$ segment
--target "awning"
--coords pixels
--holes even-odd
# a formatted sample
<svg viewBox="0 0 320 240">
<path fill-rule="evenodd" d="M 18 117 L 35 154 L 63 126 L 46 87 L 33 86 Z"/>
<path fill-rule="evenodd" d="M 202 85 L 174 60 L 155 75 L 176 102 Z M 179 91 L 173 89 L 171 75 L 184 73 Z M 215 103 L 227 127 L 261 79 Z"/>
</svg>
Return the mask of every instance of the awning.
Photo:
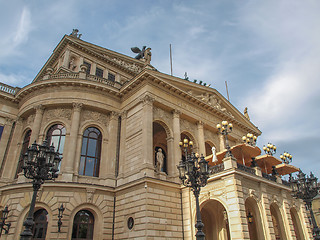
<svg viewBox="0 0 320 240">
<path fill-rule="evenodd" d="M 261 171 L 267 173 L 267 174 L 271 174 L 272 172 L 272 166 L 276 166 L 277 165 L 282 164 L 282 161 L 270 155 L 261 155 L 256 157 L 255 160 L 257 164 L 261 169 Z"/>
<path fill-rule="evenodd" d="M 300 169 L 296 167 L 285 163 L 281 163 L 283 164 L 276 165 L 275 167 L 279 175 L 284 175 L 292 173 L 300 171 L 298 170 Z"/>
<path fill-rule="evenodd" d="M 254 147 L 250 145 L 243 143 L 241 144 L 236 145 L 232 147 L 231 148 L 231 152 L 238 162 L 244 165 L 251 162 L 252 159 L 251 158 L 255 157 L 261 154 L 261 149 L 256 146 Z M 208 161 L 209 161 L 209 165 L 216 165 L 222 163 L 222 159 L 223 159 L 227 151 L 228 150 L 223 150 L 225 151 L 219 152 L 216 154 L 218 161 L 216 162 L 212 162 L 212 154 L 204 158 Z"/>
</svg>

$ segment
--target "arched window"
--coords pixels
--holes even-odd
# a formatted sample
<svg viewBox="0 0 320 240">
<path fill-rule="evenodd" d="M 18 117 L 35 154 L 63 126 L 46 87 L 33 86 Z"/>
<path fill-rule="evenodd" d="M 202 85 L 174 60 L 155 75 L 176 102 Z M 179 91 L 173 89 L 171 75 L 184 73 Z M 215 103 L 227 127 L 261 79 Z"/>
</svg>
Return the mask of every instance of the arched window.
<svg viewBox="0 0 320 240">
<path fill-rule="evenodd" d="M 44 240 L 45 240 L 46 236 L 47 229 L 48 223 L 48 212 L 44 209 L 40 209 L 34 213 L 34 221 L 33 234 L 33 238 L 31 239 Z"/>
<path fill-rule="evenodd" d="M 62 159 L 62 156 L 64 147 L 66 132 L 66 130 L 64 126 L 60 124 L 56 124 L 52 126 L 51 126 L 48 131 L 47 133 L 46 140 L 48 141 L 48 145 L 50 146 L 53 144 L 55 148 L 55 151 L 58 151 L 59 154 Z M 59 168 L 60 170 L 60 165 L 61 163 L 60 161 Z"/>
<path fill-rule="evenodd" d="M 79 174 L 82 175 L 98 177 L 99 175 L 100 158 L 101 154 L 101 147 L 102 135 L 100 131 L 96 128 L 94 127 L 88 127 L 84 132 L 82 141 L 81 156 L 79 170 Z"/>
<path fill-rule="evenodd" d="M 23 162 L 23 157 L 24 155 L 27 151 L 30 141 L 30 139 L 32 131 L 30 130 L 28 130 L 25 135 L 22 145 L 22 147 L 19 159 L 17 169 L 15 178 L 16 177 L 17 179 L 18 173 L 22 172 Z"/>
<path fill-rule="evenodd" d="M 86 210 L 81 210 L 75 215 L 74 220 L 73 227 L 72 238 L 73 240 L 77 240 L 84 239 L 93 240 L 94 221 L 94 217 L 92 213 L 90 211 Z"/>
</svg>

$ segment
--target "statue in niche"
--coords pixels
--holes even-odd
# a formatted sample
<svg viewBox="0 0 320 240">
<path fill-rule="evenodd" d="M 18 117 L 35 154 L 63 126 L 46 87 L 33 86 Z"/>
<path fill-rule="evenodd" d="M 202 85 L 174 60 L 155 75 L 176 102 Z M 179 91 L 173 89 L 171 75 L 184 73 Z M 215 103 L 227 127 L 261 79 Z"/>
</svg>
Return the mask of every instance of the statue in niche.
<svg viewBox="0 0 320 240">
<path fill-rule="evenodd" d="M 214 145 L 211 150 L 212 152 L 212 161 L 213 163 L 217 163 L 218 161 L 217 157 L 216 156 L 216 149 Z"/>
<path fill-rule="evenodd" d="M 78 34 L 79 30 L 77 29 L 73 29 L 72 34 L 71 32 L 70 36 L 80 39 L 82 35 L 83 34 Z"/>
<path fill-rule="evenodd" d="M 249 108 L 245 107 L 244 111 L 244 115 L 250 122 L 250 118 L 248 114 L 248 109 Z"/>
<path fill-rule="evenodd" d="M 156 148 L 155 161 L 155 171 L 158 173 L 162 172 L 166 172 L 166 163 L 165 165 L 166 159 L 162 148 L 158 147 Z"/>
<path fill-rule="evenodd" d="M 75 58 L 73 57 L 72 57 L 69 63 L 69 69 L 73 71 L 75 70 L 76 66 L 75 62 Z"/>
</svg>

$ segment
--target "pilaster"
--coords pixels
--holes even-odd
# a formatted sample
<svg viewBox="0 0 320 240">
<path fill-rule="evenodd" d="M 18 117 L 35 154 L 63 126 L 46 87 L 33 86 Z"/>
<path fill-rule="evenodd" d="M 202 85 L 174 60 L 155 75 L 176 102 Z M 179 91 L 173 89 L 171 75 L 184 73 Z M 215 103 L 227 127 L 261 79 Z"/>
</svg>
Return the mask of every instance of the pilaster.
<svg viewBox="0 0 320 240">
<path fill-rule="evenodd" d="M 45 109 L 43 105 L 40 104 L 40 105 L 34 107 L 34 108 L 36 111 L 35 117 L 34 120 L 32 127 L 32 131 L 30 139 L 30 143 L 31 145 L 34 141 L 38 142 L 39 134 L 41 126 L 43 115 Z"/>
<path fill-rule="evenodd" d="M 197 132 L 198 136 L 199 150 L 199 154 L 203 154 L 205 157 L 205 148 L 204 131 L 204 125 L 202 121 L 198 121 L 200 122 L 197 122 Z"/>
<path fill-rule="evenodd" d="M 181 150 L 179 146 L 179 142 L 181 141 L 180 118 L 180 111 L 176 110 L 175 110 L 172 112 L 173 116 L 173 154 L 173 162 L 176 167 L 178 165 L 180 160 L 181 160 Z M 173 174 L 175 175 L 173 176 L 178 176 L 178 172 L 177 168 L 174 168 Z"/>
</svg>

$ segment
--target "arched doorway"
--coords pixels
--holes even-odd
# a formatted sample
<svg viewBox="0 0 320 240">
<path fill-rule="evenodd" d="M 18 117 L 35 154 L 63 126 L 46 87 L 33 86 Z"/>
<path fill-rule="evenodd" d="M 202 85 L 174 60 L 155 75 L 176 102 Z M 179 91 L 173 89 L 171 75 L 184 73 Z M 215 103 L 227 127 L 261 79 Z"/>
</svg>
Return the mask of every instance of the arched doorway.
<svg viewBox="0 0 320 240">
<path fill-rule="evenodd" d="M 160 172 L 168 173 L 168 166 L 167 162 L 168 152 L 167 139 L 167 135 L 166 131 L 162 125 L 157 122 L 153 122 L 153 140 L 154 160 L 154 165 L 156 170 Z"/>
<path fill-rule="evenodd" d="M 297 240 L 301 240 L 305 239 L 303 233 L 303 231 L 300 219 L 298 214 L 295 208 L 291 208 L 290 211 L 290 213 L 293 224 L 295 235 Z"/>
<path fill-rule="evenodd" d="M 48 212 L 44 209 L 38 209 L 34 214 L 34 220 L 33 235 L 32 239 L 36 240 L 45 240 L 46 236 L 47 229 L 48 223 Z"/>
<path fill-rule="evenodd" d="M 274 203 L 273 202 L 270 206 L 270 210 L 273 224 L 273 226 L 275 234 L 276 240 L 283 240 L 287 239 L 286 237 L 284 225 L 284 221 L 283 221 L 281 213 L 279 207 Z"/>
<path fill-rule="evenodd" d="M 263 230 L 263 226 L 261 217 L 260 213 L 256 200 L 250 197 L 246 199 L 245 204 L 246 213 L 248 225 L 250 239 L 253 240 L 257 240 L 257 239 L 261 240 L 265 239 Z"/>
<path fill-rule="evenodd" d="M 93 240 L 94 222 L 94 217 L 92 213 L 90 211 L 86 210 L 81 210 L 75 215 L 73 224 L 72 239 L 75 240 L 85 239 L 89 240 Z"/>
<path fill-rule="evenodd" d="M 201 206 L 201 213 L 202 221 L 204 225 L 203 231 L 204 231 L 206 238 L 204 239 L 209 240 L 230 240 L 230 233 L 229 228 L 228 215 L 226 210 L 222 204 L 219 201 L 215 200 L 211 200 L 204 202 Z"/>
</svg>

